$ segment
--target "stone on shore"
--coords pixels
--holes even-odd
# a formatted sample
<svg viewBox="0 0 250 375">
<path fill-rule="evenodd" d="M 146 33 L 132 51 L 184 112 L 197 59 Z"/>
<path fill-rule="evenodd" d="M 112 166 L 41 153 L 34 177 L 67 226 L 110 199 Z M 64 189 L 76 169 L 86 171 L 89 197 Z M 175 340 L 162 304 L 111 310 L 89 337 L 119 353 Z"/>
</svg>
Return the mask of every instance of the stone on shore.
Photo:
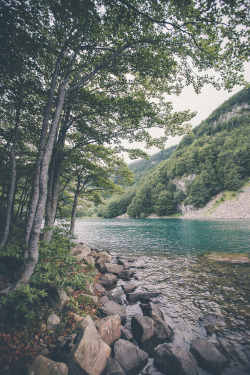
<svg viewBox="0 0 250 375">
<path fill-rule="evenodd" d="M 53 313 L 54 314 L 49 315 L 48 319 L 47 320 L 47 328 L 48 330 L 52 330 L 56 328 L 60 323 L 60 319 L 57 315 Z"/>
<path fill-rule="evenodd" d="M 128 375 L 136 375 L 140 373 L 140 372 L 148 362 L 148 354 L 138 348 L 133 344 L 125 340 L 119 339 L 114 345 L 114 358 L 120 365 L 124 371 Z"/>
<path fill-rule="evenodd" d="M 193 355 L 187 350 L 179 346 L 174 346 L 170 344 L 163 344 L 155 349 L 154 354 L 154 363 L 157 368 L 165 374 L 170 375 L 197 375 L 197 363 Z"/>
<path fill-rule="evenodd" d="M 124 269 L 122 265 L 113 264 L 109 263 L 105 263 L 106 272 L 117 275 L 121 272 L 124 270 L 122 269 Z"/>
<path fill-rule="evenodd" d="M 119 339 L 121 335 L 121 319 L 119 315 L 113 315 L 102 319 L 95 321 L 95 325 L 102 340 L 108 345 L 112 345 L 115 341 Z"/>
<path fill-rule="evenodd" d="M 126 375 L 125 373 L 119 364 L 115 359 L 111 358 L 110 357 L 107 361 L 106 367 L 104 371 L 104 375 Z"/>
<path fill-rule="evenodd" d="M 80 261 L 84 260 L 87 256 L 91 255 L 91 251 L 89 247 L 86 246 L 81 244 L 77 244 L 77 245 L 71 248 L 71 254 L 74 256 Z"/>
<path fill-rule="evenodd" d="M 129 281 L 131 278 L 133 274 L 133 271 L 129 269 L 124 270 L 126 269 L 123 270 L 118 273 L 118 277 L 125 280 Z"/>
<path fill-rule="evenodd" d="M 122 326 L 121 329 L 121 339 L 129 341 L 133 341 L 133 336 L 131 332 L 127 329 Z"/>
<path fill-rule="evenodd" d="M 155 320 L 159 319 L 164 321 L 164 315 L 157 305 L 152 302 L 147 303 L 149 304 L 140 304 L 140 306 L 144 316 L 148 316 L 154 320 Z"/>
<path fill-rule="evenodd" d="M 117 282 L 117 278 L 114 274 L 110 274 L 108 273 L 104 275 L 99 278 L 99 283 L 104 286 L 110 286 Z"/>
<path fill-rule="evenodd" d="M 95 289 L 97 292 L 102 294 L 103 295 L 107 293 L 106 289 L 99 283 L 95 283 L 94 285 Z"/>
<path fill-rule="evenodd" d="M 68 367 L 63 363 L 59 362 L 55 362 L 41 355 L 39 355 L 30 366 L 27 371 L 27 375 L 68 375 Z"/>
<path fill-rule="evenodd" d="M 101 315 L 105 317 L 113 315 L 119 315 L 121 319 L 121 323 L 124 324 L 126 323 L 126 308 L 120 305 L 113 301 L 109 301 L 103 304 L 100 308 Z"/>
<path fill-rule="evenodd" d="M 193 341 L 190 348 L 190 352 L 193 354 L 197 361 L 199 366 L 210 372 L 214 374 L 218 374 L 219 373 L 221 368 L 227 363 L 227 361 L 226 357 L 222 354 L 220 352 L 215 346 L 214 344 L 205 339 L 200 338 Z"/>
<path fill-rule="evenodd" d="M 127 260 L 123 258 L 118 258 L 118 260 L 117 260 L 119 265 L 122 265 L 125 270 L 129 269 L 130 268 L 129 264 Z"/>
<path fill-rule="evenodd" d="M 161 293 L 159 292 L 137 292 L 133 293 L 130 293 L 126 294 L 126 296 L 129 302 L 133 302 L 142 301 L 146 299 L 148 299 L 156 297 Z"/>
<path fill-rule="evenodd" d="M 83 372 L 89 375 L 101 375 L 106 365 L 106 361 L 109 357 L 111 353 L 111 349 L 101 338 L 90 316 L 86 316 L 77 326 L 78 332 L 77 338 L 71 352 L 67 358 L 69 370 L 69 372 L 75 375 L 82 375 Z"/>
<path fill-rule="evenodd" d="M 152 318 L 138 314 L 135 314 L 132 318 L 131 323 L 131 327 L 133 335 L 140 348 L 146 351 L 147 353 L 152 354 L 155 347 L 170 340 L 171 338 L 172 331 L 164 321 L 158 318 L 155 322 Z"/>
<path fill-rule="evenodd" d="M 123 283 L 122 287 L 125 293 L 130 293 L 134 291 L 137 287 L 136 285 L 124 284 Z"/>
<path fill-rule="evenodd" d="M 106 252 L 100 252 L 97 258 L 96 259 L 96 264 L 98 265 L 102 263 L 111 263 L 112 259 L 112 256 Z"/>
</svg>

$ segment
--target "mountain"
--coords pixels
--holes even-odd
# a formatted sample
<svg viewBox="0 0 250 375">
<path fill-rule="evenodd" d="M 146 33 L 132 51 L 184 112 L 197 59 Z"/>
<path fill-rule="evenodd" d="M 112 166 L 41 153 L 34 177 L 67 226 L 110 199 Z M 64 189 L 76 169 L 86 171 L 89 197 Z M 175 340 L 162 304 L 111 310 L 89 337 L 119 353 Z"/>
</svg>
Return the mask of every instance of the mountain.
<svg viewBox="0 0 250 375">
<path fill-rule="evenodd" d="M 100 209 L 100 215 L 104 217 L 114 217 L 127 212 L 130 217 L 143 218 L 153 214 L 160 216 L 167 216 L 175 214 L 180 211 L 184 212 L 186 207 L 202 208 L 217 194 L 226 190 L 237 191 L 249 180 L 250 172 L 250 131 L 249 120 L 250 98 L 250 88 L 241 91 L 222 104 L 209 117 L 193 130 L 193 133 L 185 136 L 176 148 L 165 150 L 164 154 L 168 158 L 164 160 L 159 160 L 157 154 L 146 161 L 133 162 L 130 168 L 135 171 L 136 179 L 134 185 L 126 189 L 124 195 L 111 197 Z"/>
</svg>

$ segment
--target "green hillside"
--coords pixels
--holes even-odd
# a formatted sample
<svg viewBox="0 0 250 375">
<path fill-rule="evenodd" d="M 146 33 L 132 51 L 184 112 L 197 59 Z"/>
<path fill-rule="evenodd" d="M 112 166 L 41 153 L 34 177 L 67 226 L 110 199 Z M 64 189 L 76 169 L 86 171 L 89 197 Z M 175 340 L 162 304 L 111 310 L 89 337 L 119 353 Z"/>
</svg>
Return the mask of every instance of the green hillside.
<svg viewBox="0 0 250 375">
<path fill-rule="evenodd" d="M 236 191 L 247 181 L 250 175 L 250 133 L 249 118 L 250 88 L 241 91 L 222 104 L 209 117 L 193 130 L 193 134 L 185 136 L 176 149 L 172 150 L 172 154 L 168 159 L 155 164 L 143 161 L 132 163 L 132 168 L 137 175 L 136 182 L 133 186 L 127 189 L 123 195 L 111 197 L 99 210 L 100 215 L 104 217 L 114 217 L 127 212 L 131 217 L 142 218 L 154 213 L 160 216 L 171 215 L 178 212 L 178 207 L 182 202 L 186 205 L 192 205 L 197 208 L 203 207 L 214 195 L 224 190 Z"/>
</svg>

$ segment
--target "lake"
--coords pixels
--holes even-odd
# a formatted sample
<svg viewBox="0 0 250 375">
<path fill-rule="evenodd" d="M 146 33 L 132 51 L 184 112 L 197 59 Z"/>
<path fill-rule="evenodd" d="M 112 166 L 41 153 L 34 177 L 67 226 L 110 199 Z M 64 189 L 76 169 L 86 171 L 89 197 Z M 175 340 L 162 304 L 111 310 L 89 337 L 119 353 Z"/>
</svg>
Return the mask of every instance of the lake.
<svg viewBox="0 0 250 375">
<path fill-rule="evenodd" d="M 126 219 L 122 220 L 116 219 L 78 219 L 76 223 L 76 233 L 78 240 L 103 250 L 108 250 L 114 255 L 122 255 L 142 259 L 147 268 L 137 271 L 138 281 L 138 290 L 159 290 L 161 295 L 156 301 L 165 314 L 167 323 L 174 329 L 174 345 L 180 345 L 188 349 L 192 340 L 198 337 L 204 337 L 217 344 L 230 361 L 230 365 L 223 371 L 223 375 L 245 375 L 250 373 L 250 298 L 249 281 L 250 277 L 248 256 L 250 255 L 250 220 L 192 220 L 172 219 L 140 220 Z M 142 374 L 162 374 L 154 368 L 151 361 Z M 129 323 L 132 314 L 140 311 L 139 304 L 128 306 Z M 122 283 L 120 280 L 115 291 L 119 290 Z M 199 374 L 207 374 L 204 370 Z"/>
</svg>

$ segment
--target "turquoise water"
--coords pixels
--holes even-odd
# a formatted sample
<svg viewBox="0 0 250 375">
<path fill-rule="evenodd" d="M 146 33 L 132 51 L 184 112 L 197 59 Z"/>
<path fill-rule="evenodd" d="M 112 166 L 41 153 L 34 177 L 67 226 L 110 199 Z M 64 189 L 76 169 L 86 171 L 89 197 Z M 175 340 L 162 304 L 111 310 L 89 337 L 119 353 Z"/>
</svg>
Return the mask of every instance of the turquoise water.
<svg viewBox="0 0 250 375">
<path fill-rule="evenodd" d="M 76 224 L 76 233 L 78 240 L 103 250 L 109 250 L 114 255 L 121 255 L 138 258 L 144 262 L 147 268 L 137 271 L 138 281 L 138 290 L 161 291 L 161 296 L 155 300 L 164 313 L 167 322 L 174 330 L 174 345 L 180 345 L 188 349 L 192 341 L 198 337 L 203 337 L 217 344 L 221 350 L 230 362 L 229 366 L 223 371 L 221 375 L 246 375 L 250 373 L 250 264 L 247 260 L 250 253 L 250 221 L 245 220 L 229 221 L 216 220 L 212 221 L 185 220 L 179 219 L 134 220 L 130 219 L 117 220 L 79 219 Z M 128 322 L 129 327 L 131 316 L 136 312 L 141 312 L 139 304 L 127 306 Z M 151 362 L 141 375 L 160 375 Z M 208 333 L 206 326 L 217 327 L 214 333 Z M 123 282 L 119 281 L 114 293 L 120 290 Z M 200 370 L 199 375 L 206 375 L 205 371 Z"/>
<path fill-rule="evenodd" d="M 103 249 L 119 251 L 141 255 L 142 254 L 171 256 L 176 255 L 180 256 L 195 255 L 212 251 L 225 252 L 250 253 L 250 221 L 245 220 L 231 221 L 211 221 L 171 219 L 143 220 L 124 219 L 124 220 L 113 219 L 109 220 L 93 219 L 91 220 L 79 219 L 76 225 L 76 235 L 82 240 L 88 244 L 99 246 Z"/>
</svg>

